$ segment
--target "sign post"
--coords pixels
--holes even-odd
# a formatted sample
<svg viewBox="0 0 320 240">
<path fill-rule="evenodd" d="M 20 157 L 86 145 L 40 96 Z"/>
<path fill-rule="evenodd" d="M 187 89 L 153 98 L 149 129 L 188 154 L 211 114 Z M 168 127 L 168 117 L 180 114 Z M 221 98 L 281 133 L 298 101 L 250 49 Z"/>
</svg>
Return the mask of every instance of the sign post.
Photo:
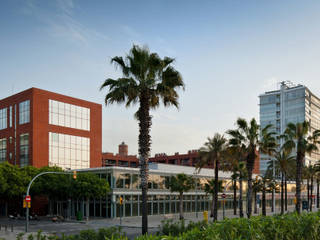
<svg viewBox="0 0 320 240">
<path fill-rule="evenodd" d="M 123 212 L 122 208 L 123 210 L 122 204 L 123 206 L 123 199 L 120 195 L 119 201 L 120 207 L 120 227 L 122 223 L 122 217 Z"/>
</svg>

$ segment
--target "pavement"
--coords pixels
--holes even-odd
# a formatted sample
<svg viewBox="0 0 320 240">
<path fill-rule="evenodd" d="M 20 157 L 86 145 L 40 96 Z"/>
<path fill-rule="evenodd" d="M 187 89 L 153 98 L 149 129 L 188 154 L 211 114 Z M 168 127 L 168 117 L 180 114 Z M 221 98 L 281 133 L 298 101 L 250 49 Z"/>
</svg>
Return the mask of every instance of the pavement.
<svg viewBox="0 0 320 240">
<path fill-rule="evenodd" d="M 84 221 L 80 222 L 74 221 L 67 221 L 59 223 L 54 223 L 47 219 L 42 219 L 39 221 L 30 221 L 29 229 L 29 233 L 24 235 L 23 239 L 26 239 L 29 234 L 35 235 L 40 229 L 45 235 L 50 235 L 54 234 L 59 235 L 70 235 L 77 234 L 82 230 L 92 229 L 97 230 L 101 228 L 116 226 L 120 226 L 120 218 L 111 219 L 99 218 L 94 218 L 86 222 Z M 0 218 L 0 223 L 1 227 L 0 232 L 0 239 L 11 240 L 16 240 L 16 236 L 20 233 L 24 233 L 25 227 L 25 220 L 10 220 L 6 218 Z M 141 233 L 141 217 L 127 217 L 122 219 L 121 225 L 122 229 L 127 235 L 129 239 L 133 239 Z M 148 217 L 148 223 L 149 233 L 155 233 L 159 231 L 162 220 L 170 219 L 179 220 L 179 214 L 168 214 L 166 215 L 152 215 Z M 196 222 L 204 220 L 202 212 L 197 213 L 185 213 L 184 216 L 187 224 L 190 221 Z M 232 218 L 238 217 L 238 215 L 233 215 L 233 210 L 225 210 L 225 217 Z M 267 215 L 277 214 L 281 210 L 277 208 L 275 213 L 272 213 L 270 208 L 267 208 Z M 218 218 L 220 221 L 223 217 L 222 210 L 218 210 Z M 289 206 L 289 212 L 294 211 L 294 206 Z M 259 211 L 257 215 L 261 214 L 261 208 Z"/>
</svg>

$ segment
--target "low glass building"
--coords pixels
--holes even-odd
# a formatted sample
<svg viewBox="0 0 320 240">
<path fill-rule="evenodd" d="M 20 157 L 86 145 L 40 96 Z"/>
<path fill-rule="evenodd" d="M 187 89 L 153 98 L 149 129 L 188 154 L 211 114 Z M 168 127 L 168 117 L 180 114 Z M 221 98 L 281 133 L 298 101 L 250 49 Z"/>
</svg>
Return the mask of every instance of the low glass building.
<svg viewBox="0 0 320 240">
<path fill-rule="evenodd" d="M 214 169 L 203 169 L 198 173 L 194 167 L 183 166 L 179 166 L 167 164 L 149 163 L 148 215 L 158 215 L 179 213 L 179 196 L 177 192 L 172 192 L 166 187 L 166 183 L 171 177 L 180 173 L 184 173 L 188 175 L 192 175 L 195 179 L 196 187 L 188 192 L 184 193 L 183 208 L 185 213 L 192 212 L 201 212 L 210 209 L 212 201 L 212 196 L 205 193 L 204 187 L 208 180 L 212 179 L 214 175 Z M 107 194 L 105 198 L 97 199 L 90 199 L 89 214 L 90 217 L 100 217 L 109 218 L 137 216 L 141 215 L 142 208 L 140 199 L 141 195 L 139 172 L 139 168 L 120 167 L 114 166 L 108 167 L 85 169 L 78 170 L 97 174 L 102 178 L 107 180 L 112 190 Z M 223 186 L 226 190 L 225 209 L 233 209 L 233 190 L 231 178 L 231 172 L 225 172 L 219 171 L 219 179 L 223 181 Z M 86 216 L 86 202 L 81 199 L 71 201 L 71 216 L 76 216 L 79 210 Z M 243 182 L 243 208 L 245 212 L 246 206 L 245 195 L 247 187 L 245 179 Z M 267 196 L 267 206 L 271 206 L 271 201 L 270 196 Z M 288 203 L 293 205 L 293 197 L 289 196 Z M 219 196 L 219 208 L 222 208 L 222 198 Z M 123 197 L 123 205 L 119 204 L 119 197 Z M 288 193 L 292 190 L 289 184 Z M 239 189 L 236 193 L 239 194 Z"/>
</svg>

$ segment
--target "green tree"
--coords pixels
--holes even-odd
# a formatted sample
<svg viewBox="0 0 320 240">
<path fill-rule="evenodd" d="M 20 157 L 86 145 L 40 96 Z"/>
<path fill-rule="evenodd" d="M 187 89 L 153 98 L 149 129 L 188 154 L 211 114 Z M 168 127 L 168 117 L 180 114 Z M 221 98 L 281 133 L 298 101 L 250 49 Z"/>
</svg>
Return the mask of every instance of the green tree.
<svg viewBox="0 0 320 240">
<path fill-rule="evenodd" d="M 285 210 L 287 210 L 286 203 L 285 199 L 287 199 L 287 192 L 285 191 L 287 183 L 287 177 L 290 170 L 291 169 L 295 159 L 291 152 L 284 149 L 280 149 L 280 151 L 277 151 L 274 155 L 274 160 L 270 160 L 268 163 L 268 168 L 272 169 L 273 167 L 273 161 L 275 164 L 275 168 L 281 175 L 281 214 L 283 214 Z"/>
<path fill-rule="evenodd" d="M 86 219 L 88 222 L 89 218 L 89 208 L 90 198 L 101 198 L 106 196 L 107 192 L 111 191 L 110 190 L 108 182 L 104 179 L 100 179 L 96 174 L 90 173 L 80 173 L 78 174 L 77 175 L 77 179 L 72 179 L 72 191 L 71 189 L 73 197 L 82 198 L 87 201 L 86 202 Z"/>
<path fill-rule="evenodd" d="M 225 164 L 227 170 L 232 171 L 232 179 L 234 179 L 234 187 L 233 185 L 234 191 L 234 215 L 236 215 L 237 198 L 236 195 L 236 180 L 239 179 L 239 215 L 242 219 L 243 215 L 243 202 L 242 204 L 243 189 L 242 185 L 244 177 L 246 176 L 246 155 L 247 157 L 246 147 L 243 136 L 238 129 L 234 130 L 228 130 L 227 133 L 230 137 L 228 144 L 229 144 L 227 152 Z"/>
<path fill-rule="evenodd" d="M 216 186 L 215 179 L 214 179 L 207 180 L 207 183 L 205 183 L 204 190 L 206 193 L 212 195 L 212 201 L 211 212 L 211 216 L 213 216 L 214 215 L 213 210 L 214 210 L 213 207 L 215 205 L 214 202 L 216 191 Z M 218 192 L 223 192 L 223 189 L 222 182 L 220 179 L 218 182 Z"/>
<path fill-rule="evenodd" d="M 205 166 L 212 165 L 214 166 L 215 173 L 214 177 L 215 181 L 215 186 L 214 191 L 215 189 L 213 204 L 213 217 L 214 221 L 217 221 L 218 205 L 218 193 L 219 185 L 218 187 L 219 171 L 219 167 L 224 155 L 226 154 L 227 146 L 227 140 L 224 136 L 217 133 L 216 133 L 213 138 L 208 138 L 207 141 L 201 149 L 200 147 L 199 154 L 200 159 L 196 167 L 199 170 Z"/>
<path fill-rule="evenodd" d="M 304 122 L 295 124 L 291 123 L 288 124 L 286 129 L 282 137 L 284 138 L 285 142 L 283 146 L 286 149 L 290 151 L 295 150 L 296 152 L 296 200 L 297 198 L 296 206 L 296 210 L 299 215 L 301 211 L 301 192 L 302 170 L 303 166 L 305 157 L 307 153 L 311 153 L 313 151 L 317 150 L 317 145 L 316 145 L 319 141 L 320 131 L 318 130 L 314 131 L 311 136 L 308 136 L 309 128 L 309 123 L 305 121 Z"/>
<path fill-rule="evenodd" d="M 186 192 L 190 191 L 194 186 L 194 180 L 192 176 L 189 176 L 183 173 L 179 174 L 175 175 L 177 176 L 172 176 L 169 181 L 168 184 L 169 187 L 171 192 L 178 192 L 179 194 L 179 198 L 180 202 L 179 206 L 180 218 L 181 220 L 184 219 L 183 214 L 183 193 Z"/>
<path fill-rule="evenodd" d="M 184 83 L 180 74 L 172 65 L 174 59 L 167 57 L 161 58 L 155 53 L 151 53 L 147 47 L 141 48 L 134 45 L 129 54 L 124 58 L 118 56 L 111 59 L 111 62 L 121 69 L 123 77 L 116 79 L 107 78 L 100 89 L 108 88 L 108 92 L 105 98 L 105 105 L 116 103 L 124 103 L 128 107 L 133 104 L 139 103 L 139 108 L 135 115 L 139 123 L 139 159 L 141 183 L 142 195 L 142 234 L 148 233 L 148 214 L 147 201 L 148 179 L 148 158 L 150 153 L 151 139 L 150 135 L 151 123 L 151 119 L 150 110 L 159 107 L 161 99 L 165 107 L 172 105 L 178 108 L 178 102 L 179 96 L 176 89 L 184 88 Z"/>
<path fill-rule="evenodd" d="M 231 139 L 231 142 L 235 141 L 236 142 L 240 141 L 239 145 L 245 146 L 246 158 L 247 179 L 248 183 L 247 196 L 247 215 L 249 219 L 252 212 L 252 173 L 254 166 L 256 155 L 258 147 L 262 153 L 270 154 L 275 149 L 276 145 L 276 140 L 274 137 L 274 133 L 270 131 L 271 125 L 268 125 L 260 131 L 260 127 L 254 118 L 249 122 L 239 117 L 236 123 L 238 129 L 234 130 L 228 131 L 232 138 L 235 134 L 235 139 Z M 261 134 L 261 141 L 259 135 L 259 134 Z"/>
<path fill-rule="evenodd" d="M 7 162 L 5 162 L 0 164 L 0 178 L 1 182 L 0 191 L 0 199 L 2 199 L 5 203 L 5 210 L 7 215 L 8 213 L 8 203 L 13 200 L 17 199 L 22 200 L 23 194 L 24 194 L 26 190 L 26 186 L 25 184 L 27 176 L 16 166 L 12 165 Z"/>
</svg>

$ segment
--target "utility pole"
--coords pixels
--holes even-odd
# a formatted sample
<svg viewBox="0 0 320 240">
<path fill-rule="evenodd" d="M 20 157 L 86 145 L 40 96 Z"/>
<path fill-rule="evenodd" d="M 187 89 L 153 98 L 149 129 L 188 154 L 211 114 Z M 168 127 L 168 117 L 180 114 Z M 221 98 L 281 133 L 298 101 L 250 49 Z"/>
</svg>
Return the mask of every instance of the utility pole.
<svg viewBox="0 0 320 240">
<path fill-rule="evenodd" d="M 76 171 L 68 172 L 43 172 L 36 175 L 30 182 L 27 188 L 26 197 L 26 198 L 30 199 L 30 203 L 31 201 L 31 199 L 29 194 L 32 183 L 39 177 L 46 174 L 73 174 L 74 180 L 76 177 Z M 25 232 L 28 232 L 29 226 L 29 207 L 27 207 L 26 210 L 26 221 Z"/>
</svg>

